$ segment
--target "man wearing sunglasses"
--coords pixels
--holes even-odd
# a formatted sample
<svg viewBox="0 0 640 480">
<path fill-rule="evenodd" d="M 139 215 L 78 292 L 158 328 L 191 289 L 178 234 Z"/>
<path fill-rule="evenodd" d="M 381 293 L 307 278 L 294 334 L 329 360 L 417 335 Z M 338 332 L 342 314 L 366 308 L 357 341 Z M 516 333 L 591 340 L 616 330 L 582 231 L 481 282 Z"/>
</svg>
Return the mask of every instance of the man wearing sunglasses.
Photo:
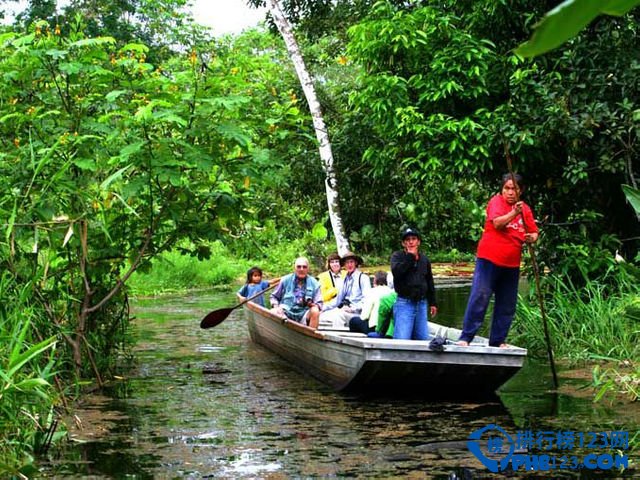
<svg viewBox="0 0 640 480">
<path fill-rule="evenodd" d="M 283 277 L 275 291 L 270 295 L 270 301 L 273 313 L 316 329 L 318 325 L 319 314 L 322 307 L 322 300 L 319 282 L 309 274 L 309 263 L 306 257 L 298 257 L 294 263 L 294 272 Z"/>
</svg>

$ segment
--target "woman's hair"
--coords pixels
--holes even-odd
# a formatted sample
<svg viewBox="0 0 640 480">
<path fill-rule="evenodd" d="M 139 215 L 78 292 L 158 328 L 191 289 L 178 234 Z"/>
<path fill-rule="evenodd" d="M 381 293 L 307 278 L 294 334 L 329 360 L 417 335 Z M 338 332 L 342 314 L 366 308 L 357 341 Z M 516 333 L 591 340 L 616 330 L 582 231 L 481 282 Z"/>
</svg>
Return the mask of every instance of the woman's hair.
<svg viewBox="0 0 640 480">
<path fill-rule="evenodd" d="M 330 262 L 334 260 L 341 260 L 341 259 L 340 255 L 336 252 L 329 254 L 326 261 L 326 268 L 329 269 L 330 269 Z"/>
<path fill-rule="evenodd" d="M 522 175 L 521 175 L 517 173 L 506 173 L 502 175 L 502 182 L 501 186 L 503 186 L 510 180 L 515 180 L 521 192 L 522 191 L 524 190 L 524 184 Z"/>
<path fill-rule="evenodd" d="M 252 278 L 254 274 L 255 273 L 259 273 L 261 277 L 263 274 L 262 270 L 259 267 L 255 266 L 254 266 L 247 271 L 247 283 L 251 283 L 252 282 Z"/>
</svg>

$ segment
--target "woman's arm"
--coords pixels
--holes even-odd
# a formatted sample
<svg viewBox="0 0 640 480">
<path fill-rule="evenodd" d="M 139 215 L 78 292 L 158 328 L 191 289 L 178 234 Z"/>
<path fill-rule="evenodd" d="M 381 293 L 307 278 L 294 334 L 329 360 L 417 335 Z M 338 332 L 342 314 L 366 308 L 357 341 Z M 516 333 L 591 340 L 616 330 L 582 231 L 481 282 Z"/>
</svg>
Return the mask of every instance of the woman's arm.
<svg viewBox="0 0 640 480">
<path fill-rule="evenodd" d="M 512 210 L 505 214 L 494 218 L 492 221 L 494 227 L 498 230 L 502 230 L 518 216 L 522 213 L 523 202 L 519 201 L 514 205 Z"/>
</svg>

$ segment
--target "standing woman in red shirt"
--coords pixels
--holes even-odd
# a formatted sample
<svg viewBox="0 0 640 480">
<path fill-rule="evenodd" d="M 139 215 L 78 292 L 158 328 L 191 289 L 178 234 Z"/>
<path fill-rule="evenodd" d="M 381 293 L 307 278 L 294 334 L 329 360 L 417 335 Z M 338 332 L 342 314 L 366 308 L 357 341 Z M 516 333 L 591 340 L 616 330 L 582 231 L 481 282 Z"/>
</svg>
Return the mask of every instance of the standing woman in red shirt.
<svg viewBox="0 0 640 480">
<path fill-rule="evenodd" d="M 486 211 L 486 219 L 483 233 L 478 245 L 476 262 L 471 291 L 463 321 L 463 329 L 457 345 L 468 346 L 481 326 L 492 295 L 495 294 L 495 298 L 489 346 L 507 348 L 505 341 L 516 311 L 519 271 L 523 243 L 535 243 L 538 238 L 538 230 L 530 206 L 519 200 L 522 189 L 522 177 L 518 174 L 503 174 L 501 192 L 490 199 Z"/>
</svg>

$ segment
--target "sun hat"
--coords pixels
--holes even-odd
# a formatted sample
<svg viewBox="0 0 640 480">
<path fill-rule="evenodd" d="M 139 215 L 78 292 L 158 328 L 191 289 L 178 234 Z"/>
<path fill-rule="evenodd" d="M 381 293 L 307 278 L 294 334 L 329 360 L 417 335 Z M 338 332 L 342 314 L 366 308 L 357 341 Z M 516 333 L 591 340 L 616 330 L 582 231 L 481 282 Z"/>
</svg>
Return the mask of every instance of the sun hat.
<svg viewBox="0 0 640 480">
<path fill-rule="evenodd" d="M 356 262 L 358 266 L 363 265 L 363 261 L 361 257 L 353 253 L 353 252 L 348 251 L 340 258 L 340 262 L 342 266 L 343 266 L 347 259 L 354 259 Z"/>
</svg>

